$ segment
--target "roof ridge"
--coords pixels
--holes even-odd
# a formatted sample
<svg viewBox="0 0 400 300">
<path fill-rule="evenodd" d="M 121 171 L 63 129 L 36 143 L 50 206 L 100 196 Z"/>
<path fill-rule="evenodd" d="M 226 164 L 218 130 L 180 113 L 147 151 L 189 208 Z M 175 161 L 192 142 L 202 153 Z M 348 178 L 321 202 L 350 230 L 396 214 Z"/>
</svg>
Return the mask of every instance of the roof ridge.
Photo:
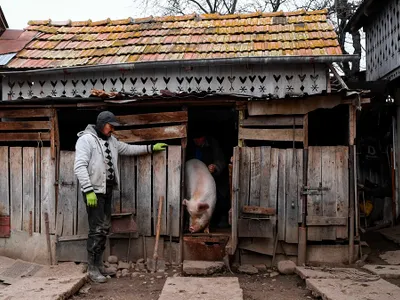
<svg viewBox="0 0 400 300">
<path fill-rule="evenodd" d="M 129 17 L 124 19 L 120 19 L 112 20 L 108 18 L 104 20 L 93 21 L 90 19 L 83 21 L 73 21 L 69 20 L 59 21 L 54 21 L 50 19 L 44 20 L 30 20 L 27 25 L 34 26 L 49 26 L 60 27 L 64 26 L 68 27 L 87 26 L 103 26 L 108 25 L 113 26 L 157 22 L 171 22 L 195 20 L 215 20 L 234 19 L 241 18 L 239 19 L 253 18 L 276 17 L 285 17 L 307 15 L 320 15 L 327 14 L 327 9 L 311 11 L 306 11 L 303 9 L 301 10 L 283 12 L 285 11 L 269 12 L 264 12 L 258 11 L 250 13 L 244 13 L 228 14 L 222 15 L 218 13 L 212 14 L 194 14 L 196 13 L 178 16 L 161 16 L 155 17 L 151 16 L 140 18 L 133 18 Z"/>
</svg>

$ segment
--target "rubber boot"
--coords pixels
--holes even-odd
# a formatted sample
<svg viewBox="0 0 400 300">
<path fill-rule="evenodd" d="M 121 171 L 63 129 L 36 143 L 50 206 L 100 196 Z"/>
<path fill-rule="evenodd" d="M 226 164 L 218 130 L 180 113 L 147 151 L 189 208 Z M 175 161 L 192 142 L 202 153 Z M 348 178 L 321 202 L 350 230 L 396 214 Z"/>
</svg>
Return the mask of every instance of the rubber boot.
<svg viewBox="0 0 400 300">
<path fill-rule="evenodd" d="M 100 272 L 98 268 L 95 264 L 96 258 L 89 254 L 88 257 L 88 271 L 89 279 L 94 282 L 97 283 L 103 283 L 107 282 L 107 278 L 103 276 Z"/>
<path fill-rule="evenodd" d="M 105 267 L 103 263 L 103 255 L 104 251 L 103 251 L 97 256 L 96 257 L 96 265 L 98 269 L 103 276 L 115 276 L 116 274 L 116 273 L 113 269 Z"/>
</svg>

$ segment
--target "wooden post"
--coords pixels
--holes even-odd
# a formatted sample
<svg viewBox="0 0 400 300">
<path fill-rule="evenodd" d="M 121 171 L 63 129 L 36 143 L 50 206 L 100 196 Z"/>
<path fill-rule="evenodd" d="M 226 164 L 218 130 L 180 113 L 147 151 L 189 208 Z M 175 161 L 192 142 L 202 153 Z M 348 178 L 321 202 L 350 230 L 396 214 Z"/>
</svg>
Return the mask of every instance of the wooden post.
<svg viewBox="0 0 400 300">
<path fill-rule="evenodd" d="M 306 225 L 307 207 L 307 195 L 302 195 L 302 220 L 301 225 L 299 228 L 299 233 L 298 256 L 298 265 L 303 265 L 306 263 L 307 251 L 307 229 Z M 303 142 L 304 149 L 303 152 L 303 187 L 307 185 L 308 161 L 308 114 L 305 114 L 303 120 L 303 135 L 304 133 Z"/>
<path fill-rule="evenodd" d="M 181 139 L 181 147 L 182 145 L 181 151 L 182 155 L 181 166 L 181 183 L 180 204 L 180 224 L 179 229 L 180 251 L 180 257 L 181 271 L 183 272 L 184 249 L 183 244 L 183 238 L 184 216 L 184 207 L 183 202 L 185 191 L 185 165 L 186 155 L 187 141 L 187 137 Z M 187 107 L 183 107 L 183 111 L 187 111 Z M 186 128 L 186 134 L 187 132 L 187 123 L 185 124 Z"/>
<path fill-rule="evenodd" d="M 239 112 L 239 130 L 242 125 L 245 115 L 245 111 L 244 109 L 240 109 Z M 244 147 L 245 145 L 245 141 L 242 139 L 238 139 L 238 146 L 240 147 Z"/>
<path fill-rule="evenodd" d="M 355 197 L 357 180 L 355 173 L 356 153 L 356 146 L 354 145 L 356 136 L 356 109 L 353 105 L 349 105 L 349 177 L 350 181 L 349 190 L 350 195 L 349 196 L 349 243 L 348 260 L 350 265 L 353 261 L 354 251 L 355 221 L 355 201 L 358 199 Z"/>
</svg>

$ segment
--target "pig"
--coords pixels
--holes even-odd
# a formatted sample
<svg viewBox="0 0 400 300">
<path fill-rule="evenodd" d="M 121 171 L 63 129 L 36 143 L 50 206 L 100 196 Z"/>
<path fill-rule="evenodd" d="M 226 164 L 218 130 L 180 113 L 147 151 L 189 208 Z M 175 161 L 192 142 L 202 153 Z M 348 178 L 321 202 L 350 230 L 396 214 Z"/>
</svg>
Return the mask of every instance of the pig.
<svg viewBox="0 0 400 300">
<path fill-rule="evenodd" d="M 204 230 L 205 233 L 209 233 L 209 223 L 213 213 L 217 201 L 216 190 L 216 183 L 207 166 L 201 161 L 197 159 L 192 159 L 186 162 L 185 171 L 186 197 L 183 202 L 183 205 L 185 205 L 190 216 L 190 224 L 189 231 L 192 233 L 200 232 Z"/>
</svg>

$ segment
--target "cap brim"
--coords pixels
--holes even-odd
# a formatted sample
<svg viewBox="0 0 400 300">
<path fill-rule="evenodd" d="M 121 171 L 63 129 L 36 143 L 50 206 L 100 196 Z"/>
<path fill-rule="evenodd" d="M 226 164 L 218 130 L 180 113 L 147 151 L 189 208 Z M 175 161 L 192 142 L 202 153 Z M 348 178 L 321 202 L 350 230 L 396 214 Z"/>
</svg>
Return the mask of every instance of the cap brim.
<svg viewBox="0 0 400 300">
<path fill-rule="evenodd" d="M 121 124 L 117 122 L 108 122 L 110 125 L 115 126 L 121 126 Z"/>
</svg>

